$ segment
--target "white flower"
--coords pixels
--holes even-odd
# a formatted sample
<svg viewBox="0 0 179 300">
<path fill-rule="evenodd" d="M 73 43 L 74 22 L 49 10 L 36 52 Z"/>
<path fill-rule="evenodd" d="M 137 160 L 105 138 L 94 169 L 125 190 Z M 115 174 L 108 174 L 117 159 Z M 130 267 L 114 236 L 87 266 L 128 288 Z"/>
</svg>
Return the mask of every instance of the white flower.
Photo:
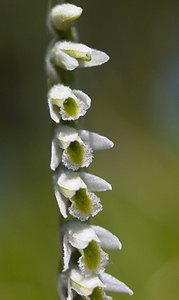
<svg viewBox="0 0 179 300">
<path fill-rule="evenodd" d="M 88 145 L 83 142 L 79 135 L 78 130 L 72 127 L 68 126 L 63 126 L 61 125 L 56 131 L 55 138 L 52 142 L 51 161 L 51 170 L 55 170 L 60 162 L 60 161 L 69 169 L 73 170 L 77 170 L 80 168 L 84 167 L 88 167 L 89 165 L 92 161 L 93 157 L 92 150 Z"/>
<path fill-rule="evenodd" d="M 75 120 L 79 118 L 81 116 L 85 115 L 86 111 L 90 106 L 91 104 L 91 100 L 86 94 L 79 90 L 72 90 L 68 87 L 61 84 L 57 84 L 59 85 L 54 85 L 50 90 L 48 94 L 48 102 L 50 114 L 51 118 L 57 123 L 59 123 L 61 118 L 64 120 Z"/>
<path fill-rule="evenodd" d="M 103 288 L 104 286 L 102 282 L 99 278 L 99 277 L 94 274 L 87 277 L 84 277 L 78 269 L 72 269 L 70 272 L 70 274 L 68 286 L 68 300 L 72 300 L 73 299 L 73 295 L 71 290 L 73 290 L 78 294 L 82 296 L 87 296 L 91 295 L 94 289 L 98 287 L 99 287 Z"/>
<path fill-rule="evenodd" d="M 78 67 L 90 67 L 100 65 L 108 61 L 109 60 L 109 56 L 105 53 L 101 51 L 93 49 L 83 44 L 66 41 L 60 42 L 56 42 L 52 50 L 52 53 L 54 64 L 61 68 L 71 71 Z"/>
<path fill-rule="evenodd" d="M 79 7 L 69 3 L 67 4 L 63 4 L 54 6 L 51 11 L 50 14 L 50 20 L 52 24 L 56 30 L 64 30 L 69 26 L 70 26 L 73 21 L 80 17 L 82 12 L 82 8 Z"/>
<path fill-rule="evenodd" d="M 99 277 L 94 274 L 89 276 L 87 278 L 83 276 L 78 268 L 74 268 L 61 273 L 58 280 L 58 293 L 61 300 L 73 300 L 75 295 L 76 293 L 81 296 L 85 299 L 91 299 L 87 297 L 89 296 L 87 295 L 91 295 L 95 289 L 101 289 L 105 286 L 104 285 L 100 279 L 99 278 Z M 109 300 L 110 299 L 104 298 L 105 299 Z"/>
<path fill-rule="evenodd" d="M 56 170 L 61 160 L 65 167 L 74 171 L 84 167 L 88 167 L 92 161 L 93 157 L 93 150 L 102 150 L 107 149 L 113 147 L 113 143 L 107 138 L 96 133 L 91 132 L 84 130 L 78 130 L 72 127 L 65 125 L 60 125 L 55 132 L 55 137 L 52 141 L 51 156 L 51 161 L 50 166 L 52 170 Z"/>
<path fill-rule="evenodd" d="M 67 271 L 62 273 L 59 277 L 58 284 L 58 290 L 61 300 L 73 300 L 75 295 L 73 291 L 84 298 L 86 300 L 96 299 L 105 300 L 112 300 L 112 297 L 106 296 L 105 291 L 124 293 L 128 294 L 131 296 L 133 295 L 133 291 L 129 288 L 122 282 L 114 277 L 106 273 L 103 273 L 99 275 L 93 274 L 87 277 L 84 276 L 78 268 L 72 268 Z"/>
<path fill-rule="evenodd" d="M 80 173 L 65 170 L 61 170 L 60 173 L 54 176 L 54 184 L 55 194 L 61 213 L 66 219 L 67 215 L 66 210 L 67 210 L 68 200 L 69 199 L 71 203 L 69 210 L 70 214 L 77 218 L 81 220 L 87 220 L 91 216 L 95 215 L 102 210 L 102 206 L 99 198 L 91 191 L 103 191 L 111 189 L 111 185 L 101 178 L 91 174 L 83 172 L 78 172 Z"/>
<path fill-rule="evenodd" d="M 61 199 L 63 196 L 69 199 L 71 203 L 71 205 L 69 208 L 69 212 L 72 216 L 81 220 L 82 221 L 86 220 L 91 216 L 95 216 L 98 212 L 102 210 L 102 205 L 101 205 L 99 197 L 98 197 L 93 193 L 89 192 L 86 185 L 82 180 L 78 174 L 74 172 L 69 171 L 67 172 L 61 172 L 61 173 L 58 179 L 57 184 L 55 187 L 55 193 L 57 200 L 58 203 L 61 202 Z M 60 198 L 59 196 L 59 192 L 61 193 Z"/>
<path fill-rule="evenodd" d="M 108 255 L 100 248 L 113 249 L 121 249 L 121 244 L 118 238 L 111 233 L 107 230 L 99 226 L 95 226 L 75 220 L 74 221 L 70 221 L 65 224 L 62 229 L 63 235 L 64 262 L 64 271 L 68 269 L 71 256 L 73 250 L 76 249 L 82 254 L 78 261 L 78 265 L 81 271 L 84 276 L 88 276 L 93 273 L 100 274 L 105 271 L 105 267 L 108 261 Z"/>
</svg>

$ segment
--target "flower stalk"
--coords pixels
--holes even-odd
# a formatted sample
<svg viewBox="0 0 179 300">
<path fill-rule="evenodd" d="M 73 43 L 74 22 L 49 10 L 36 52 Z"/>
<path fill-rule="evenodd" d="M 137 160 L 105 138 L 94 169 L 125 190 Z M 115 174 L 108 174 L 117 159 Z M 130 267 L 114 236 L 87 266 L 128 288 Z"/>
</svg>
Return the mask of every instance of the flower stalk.
<svg viewBox="0 0 179 300">
<path fill-rule="evenodd" d="M 75 69 L 98 66 L 108 61 L 109 56 L 105 53 L 78 42 L 76 29 L 73 24 L 82 14 L 82 8 L 72 4 L 68 3 L 61 3 L 49 8 L 48 17 L 48 28 L 54 38 L 47 49 L 46 62 L 48 93 L 48 102 L 49 112 L 53 125 L 53 131 L 51 149 L 51 158 L 50 167 L 54 173 L 53 178 L 54 193 L 58 204 L 60 215 L 60 245 L 62 252 L 58 284 L 58 293 L 61 300 L 72 300 L 78 298 L 89 300 L 98 299 L 105 299 L 109 300 L 113 298 L 106 295 L 106 291 L 121 292 L 131 295 L 134 293 L 123 283 L 105 272 L 109 257 L 104 249 L 116 249 L 120 250 L 122 246 L 118 238 L 110 232 L 102 227 L 91 224 L 91 218 L 98 214 L 103 208 L 102 204 L 99 197 L 94 193 L 111 190 L 111 185 L 103 179 L 95 175 L 88 173 L 87 170 L 93 159 L 94 151 L 99 150 L 110 149 L 114 145 L 108 138 L 93 132 L 80 128 L 79 121 L 87 112 L 91 105 L 91 99 L 85 92 L 75 89 Z"/>
</svg>

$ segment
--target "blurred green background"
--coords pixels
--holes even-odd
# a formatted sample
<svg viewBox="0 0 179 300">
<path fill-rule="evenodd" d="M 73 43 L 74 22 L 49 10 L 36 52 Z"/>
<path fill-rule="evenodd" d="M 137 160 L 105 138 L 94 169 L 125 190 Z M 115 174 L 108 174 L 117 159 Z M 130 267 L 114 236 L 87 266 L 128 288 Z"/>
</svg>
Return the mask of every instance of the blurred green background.
<svg viewBox="0 0 179 300">
<path fill-rule="evenodd" d="M 102 50 L 109 54 L 111 58 L 108 63 L 98 68 L 78 70 L 79 85 L 77 86 L 92 97 L 92 107 L 85 118 L 85 125 L 87 129 L 95 131 L 107 136 L 115 142 L 114 149 L 96 153 L 90 172 L 107 179 L 113 186 L 113 191 L 100 194 L 104 209 L 94 220 L 95 224 L 101 225 L 115 233 L 120 239 L 123 245 L 122 252 L 110 251 L 110 263 L 107 270 L 131 287 L 135 294 L 132 299 L 158 300 L 179 299 L 179 163 L 179 34 L 179 2 L 167 0 L 160 1 L 128 0 L 96 0 L 84 1 L 74 1 L 84 9 L 83 15 L 77 22 L 80 37 L 80 41 L 94 48 Z M 1 133 L 0 164 L 0 300 L 42 300 L 57 299 L 56 288 L 57 267 L 59 258 L 58 247 L 58 208 L 53 194 L 51 178 L 52 174 L 49 169 L 51 126 L 46 100 L 46 83 L 44 63 L 45 50 L 49 42 L 49 38 L 45 25 L 46 19 L 47 1 L 37 0 L 26 1 L 22 0 L 8 0 L 0 2 L 0 86 L 1 94 L 0 127 Z M 128 295 L 115 295 L 113 299 L 130 299 Z"/>
</svg>

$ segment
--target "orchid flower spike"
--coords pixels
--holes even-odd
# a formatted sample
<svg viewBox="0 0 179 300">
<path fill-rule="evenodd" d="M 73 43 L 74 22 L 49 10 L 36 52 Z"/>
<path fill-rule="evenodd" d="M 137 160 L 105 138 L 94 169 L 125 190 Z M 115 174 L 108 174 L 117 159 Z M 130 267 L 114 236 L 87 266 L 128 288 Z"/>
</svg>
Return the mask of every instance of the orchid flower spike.
<svg viewBox="0 0 179 300">
<path fill-rule="evenodd" d="M 59 41 L 60 42 L 56 42 L 52 50 L 52 59 L 55 65 L 63 69 L 71 71 L 78 67 L 88 67 L 97 66 L 103 64 L 109 60 L 109 56 L 105 53 L 101 51 L 93 49 L 83 44 L 79 43 L 64 41 L 63 42 Z"/>
<path fill-rule="evenodd" d="M 72 127 L 65 125 L 60 125 L 56 130 L 54 138 L 52 142 L 51 155 L 51 161 L 50 165 L 52 170 L 56 170 L 61 160 L 65 167 L 74 171 L 78 170 L 79 168 L 88 167 L 92 161 L 93 157 L 93 150 L 102 150 L 107 149 L 113 147 L 113 143 L 107 138 L 96 133 L 91 132 L 84 130 L 78 130 Z"/>
<path fill-rule="evenodd" d="M 53 121 L 57 123 L 59 123 L 61 118 L 66 121 L 66 120 L 70 121 L 71 120 L 76 120 L 81 116 L 85 115 L 86 111 L 90 107 L 91 103 L 91 99 L 83 92 L 79 90 L 71 90 L 70 87 L 65 86 L 61 84 L 58 84 L 53 86 L 50 90 L 48 94 L 48 103 L 49 107 L 50 115 Z"/>
<path fill-rule="evenodd" d="M 53 35 L 53 39 L 48 48 L 46 58 L 46 64 L 48 91 L 48 101 L 49 113 L 53 123 L 53 135 L 51 147 L 51 155 L 50 168 L 54 171 L 53 180 L 54 192 L 58 205 L 60 213 L 60 244 L 62 251 L 58 284 L 59 300 L 66 300 L 80 299 L 89 300 L 112 300 L 112 297 L 106 295 L 106 291 L 133 294 L 132 290 L 123 283 L 105 272 L 109 257 L 104 249 L 120 250 L 122 246 L 118 238 L 109 231 L 99 226 L 90 224 L 90 219 L 99 213 L 103 208 L 100 199 L 96 193 L 106 191 L 112 189 L 111 185 L 103 179 L 95 175 L 89 173 L 83 169 L 89 167 L 93 159 L 93 152 L 97 150 L 111 149 L 114 143 L 104 136 L 97 133 L 86 130 L 80 128 L 80 123 L 79 119 L 86 114 L 91 105 L 91 100 L 89 96 L 80 90 L 72 88 L 75 82 L 73 69 L 89 67 L 102 65 L 109 60 L 109 56 L 104 52 L 91 48 L 84 44 L 77 42 L 77 33 L 72 23 L 79 18 L 82 13 L 82 9 L 75 5 L 68 3 L 56 4 L 49 12 L 47 18 L 49 29 Z"/>
</svg>

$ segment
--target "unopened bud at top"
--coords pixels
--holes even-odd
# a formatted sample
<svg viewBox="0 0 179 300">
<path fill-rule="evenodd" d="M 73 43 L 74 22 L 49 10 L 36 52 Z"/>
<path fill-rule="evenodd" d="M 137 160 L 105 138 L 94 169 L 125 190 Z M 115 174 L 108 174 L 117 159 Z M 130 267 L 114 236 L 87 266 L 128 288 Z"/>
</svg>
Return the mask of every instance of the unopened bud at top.
<svg viewBox="0 0 179 300">
<path fill-rule="evenodd" d="M 53 26 L 57 31 L 64 30 L 69 26 L 70 26 L 72 22 L 79 18 L 82 12 L 82 8 L 79 7 L 72 4 L 62 4 L 60 5 L 56 5 L 56 6 L 52 8 L 50 15 L 50 20 Z"/>
</svg>

